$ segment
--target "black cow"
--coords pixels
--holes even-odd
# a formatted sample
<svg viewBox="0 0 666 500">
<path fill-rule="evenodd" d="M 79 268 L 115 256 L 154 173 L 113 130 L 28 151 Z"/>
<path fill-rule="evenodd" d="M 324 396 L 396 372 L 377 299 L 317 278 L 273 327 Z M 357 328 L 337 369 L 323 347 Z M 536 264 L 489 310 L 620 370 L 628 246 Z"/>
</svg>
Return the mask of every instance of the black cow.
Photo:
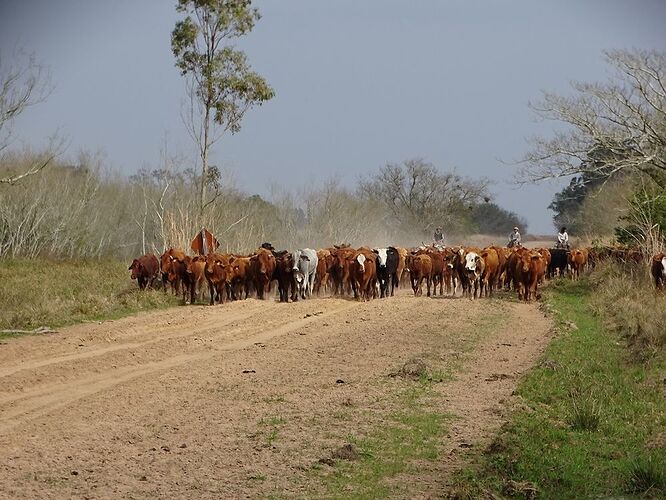
<svg viewBox="0 0 666 500">
<path fill-rule="evenodd" d="M 380 297 L 383 298 L 389 296 L 389 284 L 391 288 L 390 293 L 393 297 L 395 288 L 398 284 L 397 270 L 399 261 L 399 255 L 397 251 L 394 247 L 387 247 L 389 248 L 374 249 L 373 252 L 377 254 L 377 277 L 380 289 Z"/>
<path fill-rule="evenodd" d="M 278 252 L 274 252 L 276 259 L 276 265 L 274 277 L 278 282 L 278 289 L 280 297 L 280 302 L 288 302 L 290 289 L 294 295 L 296 292 L 296 285 L 294 281 L 293 269 L 293 256 L 285 250 Z"/>
<path fill-rule="evenodd" d="M 551 248 L 549 250 L 551 254 L 551 261 L 547 272 L 549 280 L 555 276 L 555 270 L 559 271 L 559 275 L 562 276 L 565 274 L 568 266 L 568 257 L 569 251 L 565 249 L 559 248 Z"/>
</svg>

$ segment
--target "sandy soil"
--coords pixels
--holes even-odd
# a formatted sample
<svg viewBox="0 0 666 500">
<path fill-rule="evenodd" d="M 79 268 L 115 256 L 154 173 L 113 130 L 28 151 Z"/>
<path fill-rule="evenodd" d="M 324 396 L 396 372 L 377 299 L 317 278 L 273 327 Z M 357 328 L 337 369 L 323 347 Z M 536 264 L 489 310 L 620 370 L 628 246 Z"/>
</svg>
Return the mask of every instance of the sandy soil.
<svg viewBox="0 0 666 500">
<path fill-rule="evenodd" d="M 484 445 L 499 428 L 520 375 L 533 365 L 549 340 L 550 323 L 536 306 L 497 300 L 438 299 L 415 298 L 404 290 L 394 298 L 363 303 L 329 297 L 290 304 L 252 300 L 211 307 L 200 306 L 180 307 L 119 320 L 79 325 L 54 334 L 4 341 L 0 346 L 0 496 L 10 498 L 194 498 L 224 498 L 318 496 L 321 491 L 309 471 L 312 465 L 345 443 L 350 434 L 361 436 L 382 423 L 396 405 L 395 395 L 412 381 L 387 375 L 415 356 L 423 358 L 433 368 L 457 373 L 454 380 L 436 384 L 435 408 L 456 415 L 446 439 L 441 443 L 442 459 L 418 467 L 413 496 L 438 497 L 446 490 L 448 473 L 461 465 L 467 449 Z"/>
</svg>

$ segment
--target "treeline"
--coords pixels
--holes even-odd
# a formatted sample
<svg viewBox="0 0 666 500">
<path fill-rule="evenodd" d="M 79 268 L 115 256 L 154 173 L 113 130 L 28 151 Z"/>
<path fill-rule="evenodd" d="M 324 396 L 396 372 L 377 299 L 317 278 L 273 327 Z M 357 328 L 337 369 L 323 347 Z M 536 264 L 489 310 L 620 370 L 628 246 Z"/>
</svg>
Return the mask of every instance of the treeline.
<svg viewBox="0 0 666 500">
<path fill-rule="evenodd" d="M 276 185 L 267 198 L 240 191 L 214 167 L 209 173 L 207 186 L 210 197 L 202 220 L 198 215 L 197 193 L 201 179 L 193 169 L 182 168 L 174 160 L 164 160 L 159 168 L 144 168 L 127 179 L 106 172 L 99 157 L 82 153 L 72 165 L 57 163 L 12 185 L 0 185 L 0 257 L 102 258 L 107 257 L 125 258 L 148 252 L 160 252 L 169 247 L 189 248 L 190 239 L 204 226 L 213 232 L 221 243 L 221 249 L 228 252 L 245 252 L 268 240 L 282 248 L 301 246 L 323 246 L 338 242 L 378 245 L 393 244 L 409 246 L 431 240 L 434 228 L 441 225 L 447 238 L 452 241 L 476 232 L 506 235 L 514 224 L 526 225 L 524 220 L 492 203 L 486 182 L 440 171 L 433 165 L 419 159 L 384 166 L 361 180 L 353 190 L 332 179 L 294 192 Z M 23 171 L 33 159 L 30 152 L 5 154 L 0 161 L 0 174 L 7 175 Z"/>
<path fill-rule="evenodd" d="M 618 243 L 641 247 L 647 255 L 655 253 L 666 247 L 666 52 L 655 50 L 634 50 L 607 51 L 604 56 L 613 73 L 607 82 L 572 82 L 572 95 L 566 96 L 546 92 L 541 100 L 532 106 L 540 118 L 561 122 L 567 127 L 550 138 L 536 138 L 533 149 L 524 157 L 522 173 L 525 178 L 535 180 L 572 176 L 569 184 L 557 194 L 549 207 L 554 213 L 555 226 L 567 226 L 570 233 L 593 242 Z"/>
</svg>

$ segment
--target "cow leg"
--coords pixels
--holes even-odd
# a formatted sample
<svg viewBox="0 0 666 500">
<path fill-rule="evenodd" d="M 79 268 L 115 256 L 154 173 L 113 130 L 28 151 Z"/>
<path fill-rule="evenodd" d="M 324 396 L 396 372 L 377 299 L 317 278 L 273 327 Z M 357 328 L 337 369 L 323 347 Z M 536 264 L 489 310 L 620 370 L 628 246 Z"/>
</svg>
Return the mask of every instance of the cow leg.
<svg viewBox="0 0 666 500">
<path fill-rule="evenodd" d="M 308 297 L 311 298 L 312 298 L 313 293 L 313 288 L 316 277 L 316 271 L 312 273 L 309 279 L 308 293 Z"/>
</svg>

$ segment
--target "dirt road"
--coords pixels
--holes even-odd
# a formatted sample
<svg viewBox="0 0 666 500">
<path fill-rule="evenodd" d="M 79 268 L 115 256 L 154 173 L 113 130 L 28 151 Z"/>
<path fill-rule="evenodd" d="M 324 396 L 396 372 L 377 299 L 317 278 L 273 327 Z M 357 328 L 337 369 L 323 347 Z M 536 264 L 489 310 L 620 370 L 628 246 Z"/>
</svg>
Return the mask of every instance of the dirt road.
<svg viewBox="0 0 666 500">
<path fill-rule="evenodd" d="M 394 407 L 396 391 L 413 381 L 387 376 L 407 361 L 420 356 L 432 369 L 455 374 L 453 379 L 436 385 L 438 408 L 459 417 L 452 422 L 448 438 L 440 444 L 440 460 L 421 468 L 414 496 L 437 496 L 446 486 L 446 473 L 460 464 L 460 453 L 487 440 L 502 422 L 502 414 L 519 376 L 533 364 L 549 339 L 550 321 L 534 306 L 498 300 L 437 299 L 415 298 L 404 290 L 396 297 L 364 303 L 328 297 L 290 304 L 251 300 L 212 307 L 196 306 L 174 308 L 115 321 L 78 325 L 54 334 L 4 341 L 0 346 L 0 496 L 15 498 L 59 497 L 115 498 L 235 498 L 276 496 L 316 496 L 321 491 L 309 468 L 344 443 L 350 434 L 361 435 L 380 425 Z"/>
</svg>

